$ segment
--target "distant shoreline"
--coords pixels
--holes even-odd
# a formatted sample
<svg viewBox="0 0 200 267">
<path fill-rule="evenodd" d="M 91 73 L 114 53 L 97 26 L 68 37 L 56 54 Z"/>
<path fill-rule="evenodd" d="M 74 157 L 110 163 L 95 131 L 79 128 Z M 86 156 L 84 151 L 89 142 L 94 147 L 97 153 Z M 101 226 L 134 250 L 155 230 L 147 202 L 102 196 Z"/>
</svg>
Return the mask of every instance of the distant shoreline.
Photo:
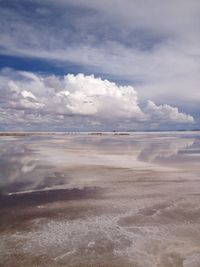
<svg viewBox="0 0 200 267">
<path fill-rule="evenodd" d="M 122 131 L 116 132 L 118 131 L 108 132 L 104 131 L 100 132 L 101 131 L 95 132 L 80 132 L 76 131 L 62 132 L 0 132 L 0 137 L 9 136 L 13 137 L 15 136 L 19 137 L 22 136 L 41 135 L 79 135 L 79 134 L 96 136 L 109 135 L 124 135 L 124 136 L 136 134 L 155 133 L 164 133 L 162 134 L 171 133 L 196 133 L 200 132 L 200 130 L 193 130 L 183 131 L 181 130 L 173 131 L 167 130 L 169 131 Z"/>
</svg>

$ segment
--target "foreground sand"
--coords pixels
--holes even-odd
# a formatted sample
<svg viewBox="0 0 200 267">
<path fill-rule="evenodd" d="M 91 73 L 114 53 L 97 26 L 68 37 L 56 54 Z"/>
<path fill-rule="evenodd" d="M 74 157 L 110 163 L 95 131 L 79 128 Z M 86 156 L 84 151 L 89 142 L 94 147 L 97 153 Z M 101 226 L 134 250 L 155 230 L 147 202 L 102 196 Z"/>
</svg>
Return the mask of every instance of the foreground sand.
<svg viewBox="0 0 200 267">
<path fill-rule="evenodd" d="M 129 136 L 99 135 L 53 136 L 35 136 L 1 137 L 0 141 L 1 155 L 0 173 L 1 183 L 0 210 L 1 215 L 0 226 L 0 266 L 106 266 L 125 266 L 148 267 L 156 266 L 165 267 L 172 266 L 195 267 L 200 266 L 200 193 L 199 189 L 200 179 L 200 146 L 198 133 L 170 134 L 133 134 Z"/>
</svg>

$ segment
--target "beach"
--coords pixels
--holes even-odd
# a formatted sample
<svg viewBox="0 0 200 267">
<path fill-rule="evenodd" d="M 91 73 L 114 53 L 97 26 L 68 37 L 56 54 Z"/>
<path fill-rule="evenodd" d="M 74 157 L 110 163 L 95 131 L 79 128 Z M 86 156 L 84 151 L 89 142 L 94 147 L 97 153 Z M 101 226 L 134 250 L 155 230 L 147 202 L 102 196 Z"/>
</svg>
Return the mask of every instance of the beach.
<svg viewBox="0 0 200 267">
<path fill-rule="evenodd" d="M 154 133 L 127 133 L 123 134 L 109 133 L 93 134 L 89 133 L 65 134 L 27 134 L 0 136 L 0 211 L 1 215 L 0 226 L 0 266 L 70 266 L 95 266 L 117 266 L 150 267 L 154 266 L 163 267 L 197 267 L 200 261 L 200 192 L 199 188 L 200 182 L 200 132 L 156 132 Z"/>
</svg>

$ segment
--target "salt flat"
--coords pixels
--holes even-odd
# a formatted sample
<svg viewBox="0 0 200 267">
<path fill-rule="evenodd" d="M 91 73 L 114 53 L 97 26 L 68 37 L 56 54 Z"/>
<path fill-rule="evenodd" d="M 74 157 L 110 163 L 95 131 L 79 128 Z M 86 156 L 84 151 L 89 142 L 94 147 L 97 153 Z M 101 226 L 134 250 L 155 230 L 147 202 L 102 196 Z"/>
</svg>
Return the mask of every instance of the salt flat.
<svg viewBox="0 0 200 267">
<path fill-rule="evenodd" d="M 59 134 L 34 134 L 15 136 L 0 136 L 0 210 L 1 214 L 0 229 L 0 260 L 1 266 L 130 266 L 145 267 L 160 266 L 164 267 L 173 266 L 193 267 L 200 266 L 200 208 L 199 204 L 200 196 L 200 133 L 187 132 L 183 133 L 132 133 L 127 135 L 101 134 L 79 134 L 73 135 Z"/>
</svg>

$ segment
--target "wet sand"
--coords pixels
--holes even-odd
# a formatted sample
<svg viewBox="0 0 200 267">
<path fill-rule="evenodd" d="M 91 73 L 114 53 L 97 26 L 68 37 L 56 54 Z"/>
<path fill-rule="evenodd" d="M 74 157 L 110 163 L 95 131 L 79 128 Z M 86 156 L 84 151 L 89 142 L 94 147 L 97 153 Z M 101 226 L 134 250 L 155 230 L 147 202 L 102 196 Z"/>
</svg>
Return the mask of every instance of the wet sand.
<svg viewBox="0 0 200 267">
<path fill-rule="evenodd" d="M 0 266 L 125 266 L 148 267 L 152 266 L 167 267 L 175 266 L 192 267 L 200 266 L 200 164 L 200 133 L 135 133 L 128 135 L 118 135 L 114 134 L 100 135 L 56 135 L 0 136 L 0 211 L 1 215 L 0 226 Z"/>
</svg>

